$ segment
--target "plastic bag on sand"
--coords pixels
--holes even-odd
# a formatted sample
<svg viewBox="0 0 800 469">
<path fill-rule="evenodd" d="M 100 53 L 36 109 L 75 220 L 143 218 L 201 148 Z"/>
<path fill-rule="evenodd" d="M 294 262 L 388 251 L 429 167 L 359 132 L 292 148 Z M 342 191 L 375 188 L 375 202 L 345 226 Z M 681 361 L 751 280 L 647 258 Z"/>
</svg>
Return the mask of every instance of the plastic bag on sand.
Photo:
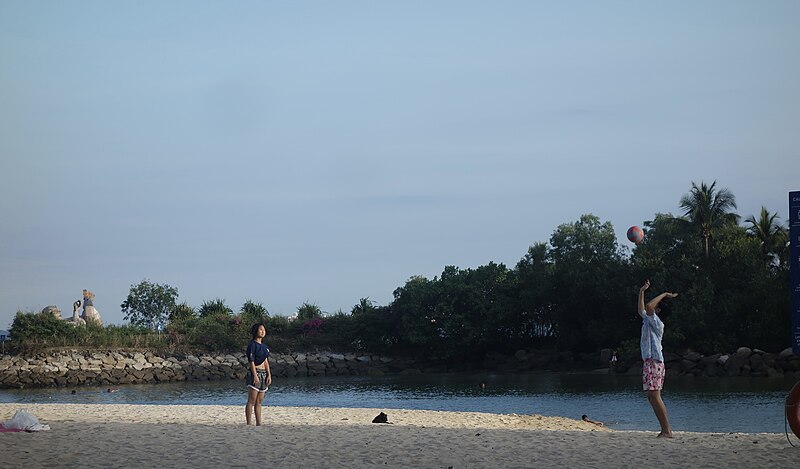
<svg viewBox="0 0 800 469">
<path fill-rule="evenodd" d="M 2 423 L 2 426 L 7 429 L 18 429 L 31 432 L 35 431 L 50 430 L 49 425 L 42 425 L 37 418 L 25 409 L 21 409 L 16 412 L 12 418 Z"/>
</svg>

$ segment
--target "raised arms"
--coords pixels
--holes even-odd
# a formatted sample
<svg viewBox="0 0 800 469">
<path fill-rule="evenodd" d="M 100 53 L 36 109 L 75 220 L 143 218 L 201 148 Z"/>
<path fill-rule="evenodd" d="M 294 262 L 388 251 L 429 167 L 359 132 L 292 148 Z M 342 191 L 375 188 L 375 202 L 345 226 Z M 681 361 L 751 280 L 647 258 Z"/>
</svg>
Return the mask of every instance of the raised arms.
<svg viewBox="0 0 800 469">
<path fill-rule="evenodd" d="M 653 315 L 659 303 L 665 298 L 674 298 L 678 296 L 678 293 L 665 292 L 651 299 L 646 305 L 644 301 L 644 292 L 651 286 L 648 279 L 640 289 L 638 303 L 638 309 L 640 316 L 644 312 L 648 315 Z"/>
</svg>

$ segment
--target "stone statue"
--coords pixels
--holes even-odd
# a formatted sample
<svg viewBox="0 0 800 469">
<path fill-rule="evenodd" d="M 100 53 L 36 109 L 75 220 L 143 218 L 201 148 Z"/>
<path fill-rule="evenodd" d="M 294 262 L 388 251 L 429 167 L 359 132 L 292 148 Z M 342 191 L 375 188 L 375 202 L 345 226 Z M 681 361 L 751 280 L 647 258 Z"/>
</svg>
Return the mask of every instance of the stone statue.
<svg viewBox="0 0 800 469">
<path fill-rule="evenodd" d="M 78 310 L 80 309 L 82 303 L 80 299 L 73 304 L 73 316 L 70 318 L 66 318 L 65 320 L 73 325 L 78 326 L 87 324 L 85 320 L 79 316 Z"/>
<path fill-rule="evenodd" d="M 56 319 L 61 320 L 61 310 L 55 306 L 53 304 L 42 309 L 41 314 L 44 315 L 51 315 L 55 317 Z"/>
<path fill-rule="evenodd" d="M 91 321 L 97 324 L 102 326 L 102 321 L 101 317 L 99 313 L 95 308 L 93 304 L 93 300 L 95 296 L 93 292 L 83 289 L 83 312 L 81 316 L 87 323 Z"/>
</svg>

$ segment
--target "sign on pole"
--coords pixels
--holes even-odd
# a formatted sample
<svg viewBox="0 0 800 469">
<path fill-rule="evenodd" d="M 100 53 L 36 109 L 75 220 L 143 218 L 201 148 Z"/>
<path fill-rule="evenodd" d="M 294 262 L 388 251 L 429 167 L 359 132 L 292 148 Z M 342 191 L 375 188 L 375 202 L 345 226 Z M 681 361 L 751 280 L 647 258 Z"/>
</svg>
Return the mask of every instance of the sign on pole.
<svg viewBox="0 0 800 469">
<path fill-rule="evenodd" d="M 789 222 L 790 250 L 791 286 L 790 284 L 791 294 L 792 336 L 792 346 L 794 354 L 800 354 L 800 191 L 794 191 L 789 193 Z"/>
</svg>

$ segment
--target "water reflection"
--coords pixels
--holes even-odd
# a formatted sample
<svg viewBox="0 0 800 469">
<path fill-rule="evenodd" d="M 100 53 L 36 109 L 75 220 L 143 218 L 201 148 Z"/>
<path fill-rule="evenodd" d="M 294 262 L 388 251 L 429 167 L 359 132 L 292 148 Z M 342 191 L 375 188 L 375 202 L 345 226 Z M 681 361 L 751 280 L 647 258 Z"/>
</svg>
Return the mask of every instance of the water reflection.
<svg viewBox="0 0 800 469">
<path fill-rule="evenodd" d="M 292 406 L 359 407 L 469 411 L 500 413 L 537 414 L 578 418 L 583 414 L 604 422 L 612 428 L 631 430 L 657 430 L 657 423 L 641 389 L 640 379 L 636 376 L 596 374 L 543 373 L 519 375 L 455 374 L 400 375 L 285 379 L 275 380 L 264 401 L 269 405 Z M 725 432 L 784 432 L 784 400 L 795 380 L 788 378 L 774 379 L 748 378 L 707 379 L 670 377 L 663 395 L 673 428 L 686 431 Z M 91 387 L 73 388 L 9 390 L 0 391 L 0 402 L 159 404 L 192 404 L 243 405 L 245 398 L 244 384 L 237 381 L 217 381 L 118 386 L 119 392 L 107 393 L 107 387 Z"/>
</svg>

